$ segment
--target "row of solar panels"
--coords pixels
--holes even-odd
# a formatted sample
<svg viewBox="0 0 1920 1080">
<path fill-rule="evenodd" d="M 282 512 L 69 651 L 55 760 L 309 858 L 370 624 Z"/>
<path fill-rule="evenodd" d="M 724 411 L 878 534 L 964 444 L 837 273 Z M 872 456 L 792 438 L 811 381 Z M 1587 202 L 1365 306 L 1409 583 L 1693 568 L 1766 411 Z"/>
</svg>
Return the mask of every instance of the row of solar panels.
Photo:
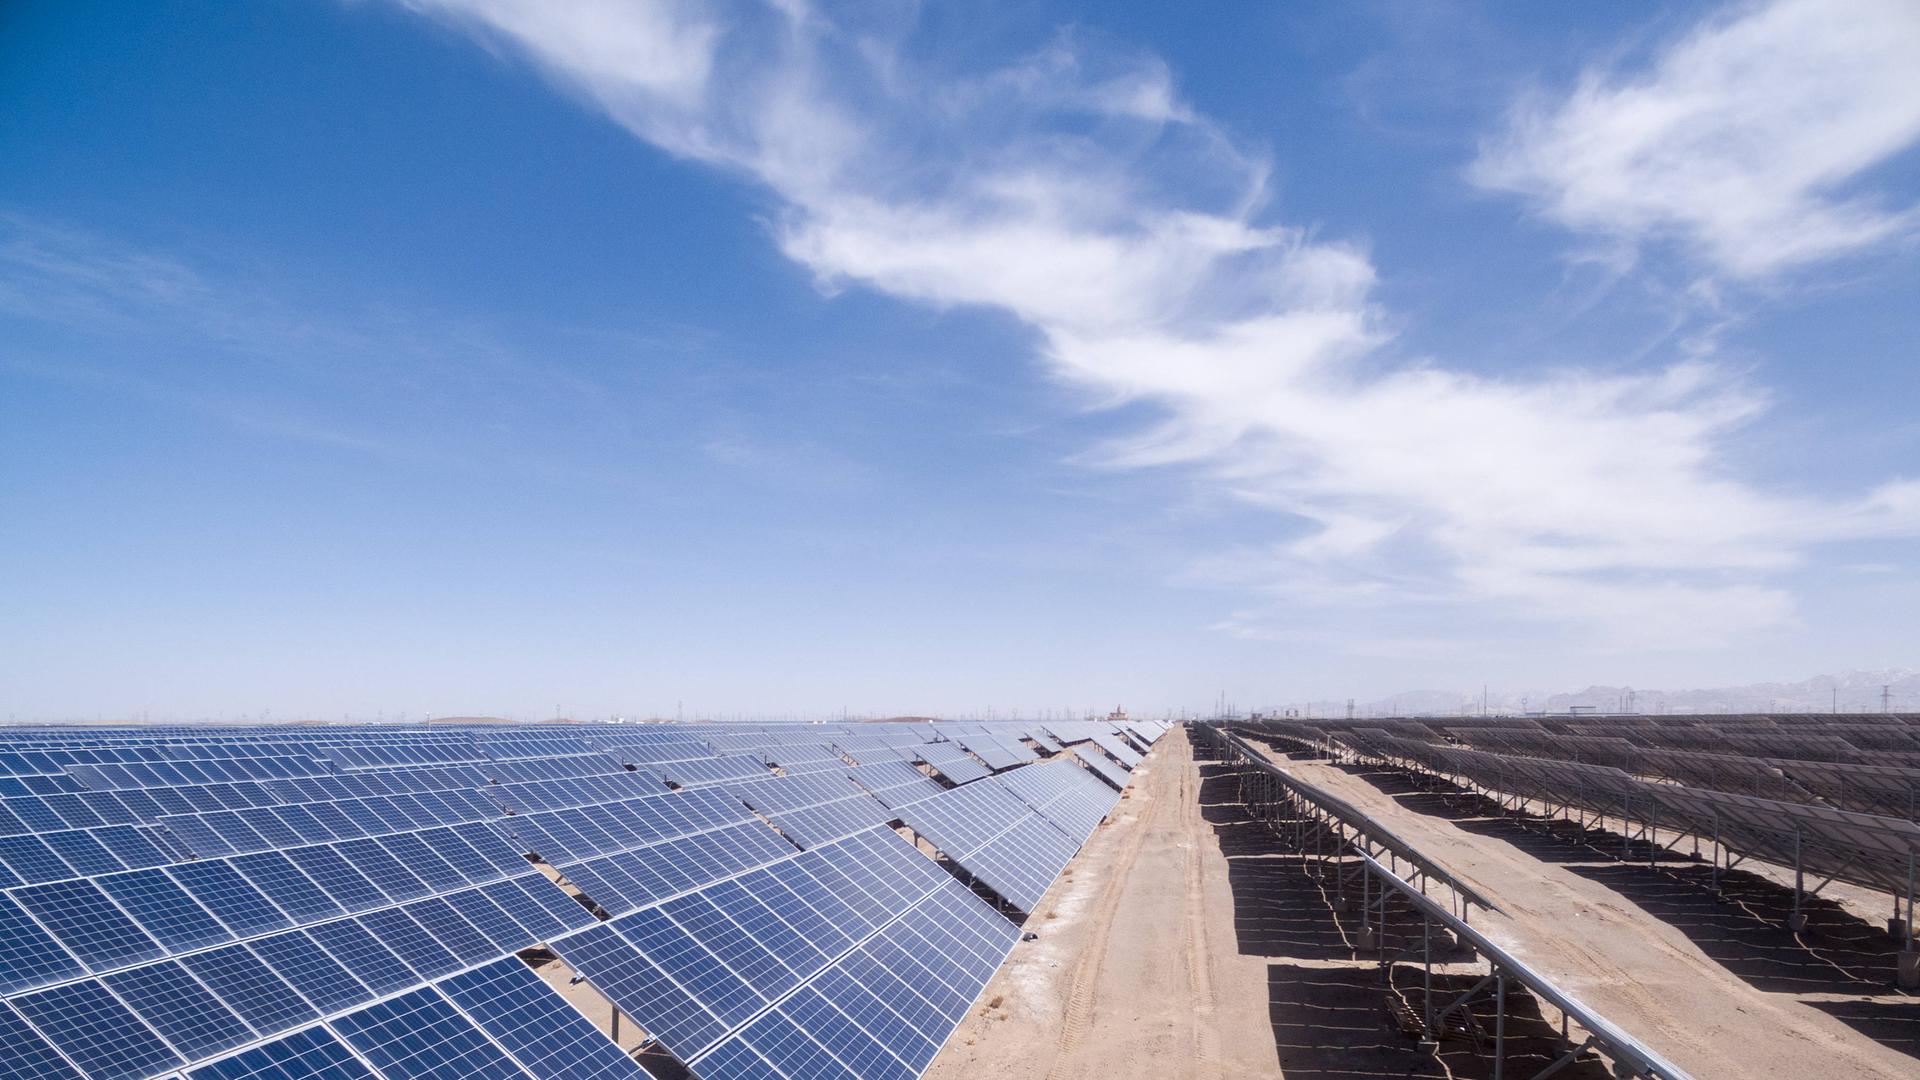
<svg viewBox="0 0 1920 1080">
<path fill-rule="evenodd" d="M 484 955 L 527 947 L 529 932 L 551 941 L 552 931 L 592 919 L 542 876 L 523 874 L 480 887 L 449 872 L 466 858 L 441 858 L 456 845 L 478 852 L 474 830 L 488 828 L 472 821 L 465 837 L 453 828 L 389 832 L 353 844 L 327 843 L 101 875 L 89 880 L 52 882 L 53 889 L 18 898 L 25 903 L 5 939 L 26 942 L 7 961 L 34 989 L 12 995 L 0 1049 L 0 1065 L 34 1061 L 53 1046 L 95 1080 L 155 1075 L 244 1034 L 250 1042 L 310 1017 L 290 1004 L 297 1000 L 322 1013 L 389 991 L 400 971 L 413 983 L 436 977 L 448 963 L 471 964 Z M 616 855 L 632 865 L 705 868 L 642 892 L 648 899 L 683 892 L 704 874 L 724 876 L 793 852 L 760 828 L 757 841 L 746 842 L 744 829 L 720 827 L 681 849 L 654 851 L 652 860 L 638 860 L 631 845 Z M 828 1023 L 817 999 L 834 980 L 829 978 L 756 1019 L 723 1058 L 738 1068 L 782 1060 L 766 1047 L 751 1049 L 759 1034 L 804 1020 Z M 857 792 L 842 799 L 784 799 L 787 813 L 804 813 L 841 802 L 876 799 L 889 785 L 874 784 L 875 796 Z M 934 786 L 915 770 L 900 764 L 892 789 L 899 802 Z M 786 784 L 798 789 L 819 777 L 798 776 L 760 783 L 759 798 L 771 808 Z M 362 805 L 354 819 L 387 827 L 419 825 L 419 818 L 389 820 L 394 808 L 382 803 L 389 815 L 374 815 Z M 504 845 L 493 852 L 492 869 L 526 868 L 525 858 Z M 584 830 L 576 819 L 565 824 L 568 836 L 595 836 L 589 845 L 605 850 L 606 829 Z M 613 806 L 632 812 L 656 800 L 637 798 L 595 807 L 597 825 Z M 446 1010 L 452 994 L 413 990 L 404 995 Z M 347 1020 L 330 1021 L 332 1033 L 351 1042 L 360 1061 L 373 1058 L 345 1029 Z M 229 836 L 196 813 L 201 843 Z M 539 823 L 543 843 L 551 844 L 564 822 L 558 818 Z M 583 770 L 558 762 L 541 774 L 578 779 Z M 509 905 L 545 911 L 544 934 L 528 927 L 533 916 Z M 297 839 L 312 838 L 278 814 L 274 819 Z M 55 957 L 48 969 L 38 972 L 25 957 Z M 703 792 L 689 791 L 662 800 L 676 804 L 697 799 Z M 250 834 L 273 844 L 276 830 L 250 827 Z M 776 750 L 766 757 L 801 760 L 793 750 Z M 535 815 L 504 819 L 533 829 Z M 847 1053 L 842 1030 L 829 1054 Z M 168 959 L 147 963 L 156 944 Z M 195 1070 L 194 1077 L 244 1074 Z M 429 896 L 398 903 L 424 886 Z M 211 994 L 221 1008 L 208 1010 L 203 993 Z M 720 1075 L 723 1057 L 716 1056 L 710 1075 Z M 62 933 L 43 933 L 50 919 Z M 247 1053 L 272 1056 L 270 1046 Z M 307 1028 L 297 1039 L 319 1039 Z M 997 958 L 978 975 L 982 984 Z M 730 831 L 744 841 L 730 847 Z M 791 1071 L 764 1075 L 817 1075 Z M 896 1047 L 888 1060 L 902 1062 Z M 930 985 L 917 992 L 935 997 Z M 883 1075 L 856 1070 L 849 1075 Z"/>
<path fill-rule="evenodd" d="M 1563 805 L 1578 805 L 1599 814 L 1617 814 L 1718 841 L 1729 849 L 1781 865 L 1798 866 L 1838 879 L 1901 895 L 1910 887 L 1912 867 L 1920 856 L 1920 824 L 1830 808 L 1645 781 L 1610 767 L 1500 754 L 1435 745 L 1408 739 L 1389 739 L 1378 750 L 1438 773 L 1464 777 L 1489 789 Z"/>
</svg>

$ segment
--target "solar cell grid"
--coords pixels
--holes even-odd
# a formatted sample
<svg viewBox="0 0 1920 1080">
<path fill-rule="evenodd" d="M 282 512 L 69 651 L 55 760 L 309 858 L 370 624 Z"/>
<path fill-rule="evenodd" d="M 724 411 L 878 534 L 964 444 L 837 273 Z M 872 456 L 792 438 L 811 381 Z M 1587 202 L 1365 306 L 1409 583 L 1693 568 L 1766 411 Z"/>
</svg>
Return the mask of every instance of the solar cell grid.
<svg viewBox="0 0 1920 1080">
<path fill-rule="evenodd" d="M 372 999 L 376 995 L 303 931 L 291 931 L 254 940 L 248 943 L 250 949 L 322 1015 L 337 1012 Z"/>
<path fill-rule="evenodd" d="M 187 1074 L 191 1080 L 380 1080 L 329 1028 L 317 1026 L 293 1033 L 281 1039 L 192 1070 Z"/>
<path fill-rule="evenodd" d="M 307 928 L 305 932 L 328 954 L 377 996 L 387 994 L 421 981 L 413 970 L 367 928 L 354 919 L 344 919 Z"/>
<path fill-rule="evenodd" d="M 770 1001 L 799 983 L 799 976 L 779 959 L 768 946 L 756 940 L 710 901 L 697 893 L 662 904 L 661 909 L 679 927 L 762 997 Z"/>
<path fill-rule="evenodd" d="M 248 936 L 286 927 L 292 921 L 242 875 L 222 859 L 173 865 L 162 871 L 178 883 L 196 900 L 238 936 Z"/>
<path fill-rule="evenodd" d="M 492 883 L 482 887 L 481 892 L 538 940 L 548 942 L 568 929 L 561 921 L 539 904 L 512 879 Z"/>
<path fill-rule="evenodd" d="M 9 897 L 0 894 L 0 993 L 10 993 L 78 976 L 84 973 L 80 963 Z"/>
<path fill-rule="evenodd" d="M 278 1033 L 315 1019 L 317 1014 L 293 988 L 243 945 L 235 944 L 185 956 L 179 961 L 262 1036 Z"/>
<path fill-rule="evenodd" d="M 105 976 L 102 981 L 114 994 L 153 1028 L 185 1061 L 200 1060 L 254 1040 L 254 1033 L 247 1025 L 177 963 L 161 962 Z"/>
<path fill-rule="evenodd" d="M 4 864 L 21 881 L 29 883 L 53 882 L 76 876 L 74 871 L 46 842 L 41 835 L 15 835 L 0 837 L 0 864 Z"/>
<path fill-rule="evenodd" d="M 488 939 L 501 953 L 513 953 L 538 943 L 537 937 L 525 928 L 504 909 L 477 888 L 449 894 L 443 898 L 450 906 Z"/>
<path fill-rule="evenodd" d="M 165 950 L 133 922 L 111 899 L 89 880 L 72 880 L 14 889 L 13 898 L 89 968 L 99 972 L 158 958 Z"/>
<path fill-rule="evenodd" d="M 404 912 L 396 908 L 388 908 L 362 914 L 357 918 L 378 940 L 403 960 L 423 981 L 451 973 L 463 966 L 458 959 Z"/>
<path fill-rule="evenodd" d="M 509 880 L 512 885 L 566 929 L 576 929 L 594 924 L 596 920 L 577 902 L 544 876 L 536 874 Z"/>
<path fill-rule="evenodd" d="M 4 1002 L 0 1002 L 0 1075 L 38 1080 L 82 1080 L 81 1075 L 60 1056 L 59 1052 Z"/>
<path fill-rule="evenodd" d="M 150 828 L 121 825 L 110 825 L 90 831 L 92 836 L 113 853 L 128 869 L 139 869 L 164 865 L 175 861 L 155 843 L 156 831 Z"/>
<path fill-rule="evenodd" d="M 427 895 L 433 890 L 372 838 L 339 842 L 331 847 L 377 886 L 391 900 L 399 902 Z"/>
<path fill-rule="evenodd" d="M 657 909 L 647 909 L 608 925 L 710 1012 L 730 1026 L 743 1022 L 765 1004 L 764 1000 L 737 974 Z"/>
<path fill-rule="evenodd" d="M 850 1019 L 816 991 L 809 987 L 800 990 L 780 1005 L 780 1011 L 862 1080 L 912 1080 L 919 1072 L 897 1056 L 864 1028 Z"/>
<path fill-rule="evenodd" d="M 402 910 L 464 965 L 476 964 L 499 957 L 501 950 L 484 934 L 441 898 L 428 898 L 406 905 Z"/>
<path fill-rule="evenodd" d="M 146 1080 L 182 1064 L 184 1060 L 147 1025 L 96 980 L 86 980 L 23 995 L 9 1000 L 13 1008 L 92 1080 Z"/>
<path fill-rule="evenodd" d="M 795 1078 L 802 1077 L 823 1080 L 857 1080 L 856 1076 L 784 1015 L 776 1011 L 769 1011 L 746 1027 L 739 1038 L 784 1075 Z"/>
<path fill-rule="evenodd" d="M 510 957 L 478 969 L 450 977 L 438 985 L 443 994 L 506 1049 L 527 1070 L 543 1080 L 648 1080 L 647 1075 L 602 1033 L 520 961 Z"/>
<path fill-rule="evenodd" d="M 602 993 L 670 1048 L 699 1047 L 720 1038 L 726 1027 L 699 1002 L 609 926 L 600 925 L 551 943 L 555 951 L 565 962 L 590 980 Z"/>
<path fill-rule="evenodd" d="M 284 853 L 285 860 L 290 861 L 340 907 L 349 912 L 358 912 L 384 906 L 389 898 L 350 863 L 332 846 L 318 845 L 292 849 Z M 247 868 L 243 860 L 258 856 L 242 856 L 234 861 L 244 872 Z"/>
<path fill-rule="evenodd" d="M 94 883 L 153 938 L 168 950 L 178 952 L 220 943 L 231 939 L 233 935 L 212 915 L 160 869 L 147 869 L 96 878 Z"/>
<path fill-rule="evenodd" d="M 423 988 L 330 1021 L 329 1026 L 389 1080 L 529 1080 L 529 1075 L 447 1000 L 431 988 Z"/>
</svg>

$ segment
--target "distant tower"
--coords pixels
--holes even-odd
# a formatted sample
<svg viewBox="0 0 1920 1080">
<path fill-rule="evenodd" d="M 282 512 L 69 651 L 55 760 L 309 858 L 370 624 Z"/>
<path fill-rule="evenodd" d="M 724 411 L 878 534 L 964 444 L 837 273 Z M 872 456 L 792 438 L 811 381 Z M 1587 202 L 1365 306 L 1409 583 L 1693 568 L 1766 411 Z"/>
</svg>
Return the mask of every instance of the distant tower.
<svg viewBox="0 0 1920 1080">
<path fill-rule="evenodd" d="M 1355 719 L 1355 699 L 1350 697 L 1347 701 L 1346 706 L 1346 719 L 1351 720 Z"/>
<path fill-rule="evenodd" d="M 1883 714 L 1890 713 L 1890 684 L 1883 684 L 1882 691 L 1882 710 Z"/>
</svg>

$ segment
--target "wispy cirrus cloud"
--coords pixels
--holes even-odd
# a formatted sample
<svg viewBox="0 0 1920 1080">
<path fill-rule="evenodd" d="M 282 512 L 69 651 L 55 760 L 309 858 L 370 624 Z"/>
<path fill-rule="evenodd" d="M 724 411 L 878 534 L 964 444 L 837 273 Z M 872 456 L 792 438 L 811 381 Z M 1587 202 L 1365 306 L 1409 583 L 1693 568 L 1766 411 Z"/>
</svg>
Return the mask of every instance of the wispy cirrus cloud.
<svg viewBox="0 0 1920 1080">
<path fill-rule="evenodd" d="M 1070 34 L 988 71 L 953 71 L 905 18 L 847 25 L 794 1 L 770 7 L 670 2 L 553 8 L 512 0 L 404 0 L 522 55 L 632 132 L 667 151 L 748 177 L 774 195 L 773 240 L 827 289 L 858 285 L 922 304 L 991 308 L 1026 322 L 1050 371 L 1100 404 L 1149 403 L 1163 421 L 1100 455 L 1111 467 L 1193 467 L 1220 490 L 1285 515 L 1296 535 L 1238 563 L 1237 580 L 1267 596 L 1348 597 L 1573 629 L 1588 646 L 1713 645 L 1792 620 L 1792 599 L 1774 580 L 1820 542 L 1912 533 L 1920 522 L 1920 486 L 1897 481 L 1853 499 L 1821 500 L 1780 493 L 1738 476 L 1727 441 L 1766 409 L 1766 395 L 1732 372 L 1699 362 L 1619 375 L 1541 366 L 1533 376 L 1491 378 L 1433 362 L 1388 367 L 1380 349 L 1390 336 L 1374 296 L 1376 271 L 1365 250 L 1275 220 L 1268 203 L 1268 162 L 1182 102 L 1164 62 Z M 1741 268 L 1767 262 L 1731 239 L 1742 221 L 1787 217 L 1805 226 L 1791 245 L 1814 252 L 1817 220 L 1775 200 L 1728 225 L 1692 205 L 1622 211 L 1640 229 L 1678 222 L 1711 238 Z M 1804 204 L 1835 176 L 1832 164 L 1780 180 Z M 1737 141 L 1792 151 L 1798 129 L 1764 125 Z M 1871 159 L 1891 129 L 1862 132 L 1848 160 Z M 1851 215 L 1862 230 L 1863 204 L 1821 203 L 1827 226 Z M 1229 619 L 1232 633 L 1258 633 L 1256 615 Z M 674 53 L 670 80 L 644 59 Z"/>
<path fill-rule="evenodd" d="M 1920 230 L 1920 209 L 1856 187 L 1863 175 L 1920 142 L 1920 7 L 1905 0 L 1775 0 L 1734 6 L 1660 49 L 1650 64 L 1592 67 L 1567 94 L 1537 94 L 1516 108 L 1507 131 L 1485 145 L 1470 174 L 1481 186 L 1524 196 L 1544 218 L 1629 254 L 1646 242 L 1673 241 L 1716 275 L 1757 280 L 1782 271 L 1871 249 Z"/>
</svg>

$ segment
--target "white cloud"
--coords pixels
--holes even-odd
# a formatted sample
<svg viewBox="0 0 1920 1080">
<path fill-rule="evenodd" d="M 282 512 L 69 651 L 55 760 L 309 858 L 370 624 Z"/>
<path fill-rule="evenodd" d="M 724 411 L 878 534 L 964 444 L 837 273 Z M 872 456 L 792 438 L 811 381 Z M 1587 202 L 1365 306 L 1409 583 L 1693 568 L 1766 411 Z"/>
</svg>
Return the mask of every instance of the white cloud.
<svg viewBox="0 0 1920 1080">
<path fill-rule="evenodd" d="M 1647 241 L 1671 238 L 1721 274 L 1750 279 L 1867 249 L 1916 230 L 1920 213 L 1852 187 L 1866 172 L 1920 142 L 1920 6 L 1909 0 L 1778 0 L 1764 5 L 1740 5 L 1665 47 L 1646 70 L 1590 69 L 1564 98 L 1531 100 L 1516 111 L 1507 135 L 1485 147 L 1471 174 L 1482 185 L 1527 196 L 1547 219 L 1630 250 Z"/>
<path fill-rule="evenodd" d="M 1909 486 L 1837 503 L 1773 494 L 1734 476 L 1725 440 L 1764 409 L 1764 396 L 1727 371 L 1698 362 L 1632 375 L 1558 371 L 1530 378 L 1487 379 L 1434 365 L 1382 369 L 1377 350 L 1387 336 L 1372 298 L 1375 271 L 1364 251 L 1266 220 L 1266 165 L 1181 102 L 1162 62 L 1063 40 L 991 73 L 943 79 L 916 67 L 901 26 L 843 28 L 805 10 L 701 12 L 675 4 L 597 9 L 595 34 L 624 45 L 584 50 L 576 18 L 489 0 L 411 0 L 506 37 L 637 134 L 671 151 L 745 173 L 777 195 L 776 242 L 829 288 L 860 285 L 919 302 L 1000 309 L 1030 324 L 1054 373 L 1101 404 L 1144 402 L 1160 407 L 1164 423 L 1104 455 L 1114 467 L 1195 466 L 1233 495 L 1301 518 L 1309 535 L 1276 547 L 1240 577 L 1263 592 L 1339 603 L 1344 596 L 1572 628 L 1601 646 L 1721 643 L 1792 619 L 1790 596 L 1768 581 L 1818 542 L 1913 532 L 1920 510 Z M 1868 221 L 1863 205 L 1820 202 L 1814 193 L 1896 138 L 1885 125 L 1848 136 L 1822 167 L 1766 164 L 1759 205 L 1723 222 L 1682 201 L 1667 209 L 1617 196 L 1636 228 L 1683 224 L 1753 265 L 1739 228 L 1795 225 L 1808 251 L 1815 222 Z M 1705 69 L 1701 110 L 1754 61 L 1739 22 L 1698 34 L 1677 52 Z M 1694 147 L 1649 161 L 1633 152 L 1615 170 L 1673 180 L 1689 156 L 1717 176 L 1752 153 L 1743 134 L 1722 155 L 1686 122 Z M 690 49 L 678 70 L 707 72 L 701 90 L 605 59 Z M 1598 82 L 1583 93 L 1596 101 L 1620 96 Z M 1639 138 L 1645 123 L 1616 125 L 1614 135 Z M 1231 620 L 1236 633 L 1256 633 L 1245 611 Z"/>
</svg>

